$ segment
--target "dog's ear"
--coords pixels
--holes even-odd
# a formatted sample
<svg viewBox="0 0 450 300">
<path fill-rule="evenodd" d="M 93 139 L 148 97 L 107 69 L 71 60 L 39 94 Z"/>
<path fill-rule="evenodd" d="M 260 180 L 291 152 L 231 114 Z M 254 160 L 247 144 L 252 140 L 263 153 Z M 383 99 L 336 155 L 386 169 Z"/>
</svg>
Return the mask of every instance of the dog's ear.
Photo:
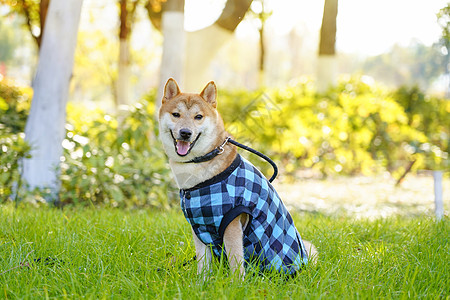
<svg viewBox="0 0 450 300">
<path fill-rule="evenodd" d="M 164 91 L 164 95 L 162 99 L 162 103 L 176 96 L 181 93 L 177 83 L 173 78 L 169 78 L 165 85 Z"/>
<path fill-rule="evenodd" d="M 216 102 L 217 96 L 217 89 L 215 84 L 214 81 L 210 81 L 205 87 L 200 94 L 200 95 L 204 100 L 215 108 L 217 107 L 217 100 Z"/>
</svg>

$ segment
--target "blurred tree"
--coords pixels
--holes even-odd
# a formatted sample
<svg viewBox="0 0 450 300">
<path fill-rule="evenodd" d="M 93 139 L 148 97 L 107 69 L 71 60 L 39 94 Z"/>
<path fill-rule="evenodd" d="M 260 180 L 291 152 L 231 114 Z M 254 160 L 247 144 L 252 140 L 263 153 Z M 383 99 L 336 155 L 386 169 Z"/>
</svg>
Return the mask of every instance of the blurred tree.
<svg viewBox="0 0 450 300">
<path fill-rule="evenodd" d="M 450 3 L 448 3 L 446 7 L 443 8 L 437 13 L 438 23 L 442 29 L 442 41 L 449 51 L 450 53 Z"/>
<path fill-rule="evenodd" d="M 264 0 L 254 0 L 251 5 L 251 10 L 253 14 L 257 19 L 259 28 L 258 27 L 259 37 L 259 47 L 260 51 L 259 55 L 259 65 L 258 69 L 259 73 L 259 86 L 263 86 L 265 82 L 264 76 L 265 66 L 265 58 L 266 48 L 264 36 L 265 30 L 265 24 L 268 18 L 272 15 L 272 11 L 267 11 Z"/>
<path fill-rule="evenodd" d="M 31 35 L 35 41 L 39 49 L 41 46 L 48 8 L 51 0 L 0 0 L 0 4 L 5 4 L 11 7 L 12 10 L 25 18 L 26 25 Z"/>
<path fill-rule="evenodd" d="M 109 36 L 107 36 L 100 30 L 92 30 L 88 31 L 80 31 L 78 35 L 78 41 L 75 56 L 74 70 L 73 71 L 74 75 L 70 82 L 73 89 L 71 92 L 71 98 L 75 100 L 86 99 L 91 99 L 98 102 L 105 101 L 109 102 L 112 94 L 112 101 L 117 100 L 117 88 L 118 68 L 117 59 L 119 56 L 119 50 L 117 46 L 117 42 Z M 132 63 L 136 63 L 136 56 L 134 52 Z M 117 104 L 115 101 L 112 105 Z M 95 64 L 95 68 L 91 67 Z"/>
<path fill-rule="evenodd" d="M 442 8 L 437 15 L 438 23 L 442 29 L 441 43 L 445 49 L 446 62 L 445 62 L 447 78 L 448 78 L 448 84 L 446 95 L 448 97 L 450 97 L 450 1 L 446 7 Z"/>
<path fill-rule="evenodd" d="M 325 0 L 324 6 L 324 10 L 320 35 L 319 51 L 317 75 L 317 85 L 318 91 L 323 92 L 331 86 L 336 85 L 337 81 L 337 62 L 335 48 L 337 27 L 336 26 L 336 21 L 338 10 L 338 0 Z"/>
<path fill-rule="evenodd" d="M 129 86 L 128 86 L 130 74 L 130 58 L 129 41 L 136 8 L 140 0 L 118 0 L 119 8 L 119 18 L 120 22 L 119 35 L 119 43 L 118 70 L 113 93 L 115 103 L 117 107 L 123 104 L 129 104 Z M 25 22 L 39 49 L 40 47 L 46 19 L 47 12 L 50 0 L 0 0 L 0 3 L 9 5 L 12 9 L 12 11 L 17 13 L 25 18 Z"/>
<path fill-rule="evenodd" d="M 14 56 L 14 49 L 16 46 L 16 42 L 13 37 L 13 33 L 12 29 L 3 22 L 1 23 L 0 24 L 0 77 L 1 79 L 1 75 L 6 75 L 6 65 Z"/>
<path fill-rule="evenodd" d="M 74 55 L 77 39 L 77 33 L 81 10 L 82 0 L 66 0 L 64 1 L 52 1 L 49 6 L 44 33 L 46 37 L 41 44 L 40 55 L 35 80 L 33 84 L 34 94 L 25 130 L 26 140 L 32 147 L 31 155 L 32 157 L 23 161 L 23 177 L 28 184 L 30 189 L 39 188 L 49 188 L 48 201 L 56 201 L 60 187 L 59 172 L 59 165 L 62 152 L 62 142 L 64 138 L 67 99 L 70 79 L 72 74 Z"/>
<path fill-rule="evenodd" d="M 120 13 L 119 46 L 118 73 L 115 96 L 115 103 L 118 108 L 121 105 L 126 105 L 130 103 L 129 94 L 130 63 L 130 47 L 129 42 L 131 34 L 135 13 L 139 0 L 119 0 Z"/>
<path fill-rule="evenodd" d="M 185 43 L 184 18 L 184 10 L 185 0 L 168 0 L 162 3 L 161 16 L 161 29 L 163 37 L 163 48 L 162 59 L 160 69 L 160 75 L 157 102 L 156 104 L 158 108 L 161 103 L 161 99 L 163 95 L 163 88 L 168 78 L 172 77 L 180 83 L 184 82 L 182 74 L 184 65 Z"/>
<path fill-rule="evenodd" d="M 243 19 L 253 0 L 227 0 L 224 8 L 220 16 L 212 25 L 197 31 L 187 33 L 186 38 L 185 57 L 190 58 L 185 61 L 184 79 L 181 83 L 183 89 L 194 91 L 202 88 L 207 80 L 205 76 L 211 61 L 222 46 L 231 39 L 236 28 Z M 155 0 L 150 0 L 146 6 L 150 18 L 153 25 L 156 28 L 161 30 L 161 16 L 164 9 L 161 5 L 161 1 Z M 195 76 L 190 75 L 195 73 Z"/>
<path fill-rule="evenodd" d="M 421 88 L 426 90 L 430 87 L 435 79 L 446 73 L 446 66 L 448 63 L 446 56 L 441 50 L 442 46 L 435 44 L 431 46 L 426 46 L 419 42 L 415 42 L 408 47 L 402 47 L 398 45 L 393 46 L 389 52 L 380 55 L 367 58 L 362 67 L 364 73 L 373 77 L 378 81 L 385 83 L 389 86 L 412 85 L 418 84 Z"/>
<path fill-rule="evenodd" d="M 153 26 L 160 31 L 161 31 L 161 24 L 162 6 L 163 2 L 165 2 L 168 0 L 148 0 L 146 4 L 145 5 L 149 18 Z"/>
<path fill-rule="evenodd" d="M 14 45 L 14 41 L 12 37 L 12 32 L 4 23 L 0 23 L 0 62 L 5 62 L 11 59 L 13 56 Z"/>
<path fill-rule="evenodd" d="M 187 33 L 186 57 L 190 58 L 186 60 L 185 79 L 185 89 L 192 91 L 200 90 L 208 80 L 207 75 L 207 71 L 211 62 L 220 49 L 232 38 L 233 34 L 237 27 L 244 18 L 253 0 L 227 0 L 224 8 L 220 16 L 212 25 L 197 31 Z M 189 75 L 194 73 L 195 76 Z"/>
</svg>

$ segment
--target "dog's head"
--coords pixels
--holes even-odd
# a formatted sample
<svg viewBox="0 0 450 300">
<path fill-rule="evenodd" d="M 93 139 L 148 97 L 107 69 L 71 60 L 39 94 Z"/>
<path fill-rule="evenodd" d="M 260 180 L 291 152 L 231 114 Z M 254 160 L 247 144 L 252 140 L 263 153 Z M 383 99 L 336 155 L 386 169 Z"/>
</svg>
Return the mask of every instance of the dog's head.
<svg viewBox="0 0 450 300">
<path fill-rule="evenodd" d="M 216 109 L 217 103 L 217 89 L 215 83 L 211 81 L 205 87 L 200 94 L 188 93 L 182 93 L 174 79 L 170 78 L 167 82 L 164 89 L 164 94 L 159 114 L 160 138 L 163 143 L 166 153 L 172 161 L 185 162 L 190 160 L 195 157 L 203 155 L 210 151 L 218 145 L 224 134 L 224 127 L 223 122 Z"/>
</svg>

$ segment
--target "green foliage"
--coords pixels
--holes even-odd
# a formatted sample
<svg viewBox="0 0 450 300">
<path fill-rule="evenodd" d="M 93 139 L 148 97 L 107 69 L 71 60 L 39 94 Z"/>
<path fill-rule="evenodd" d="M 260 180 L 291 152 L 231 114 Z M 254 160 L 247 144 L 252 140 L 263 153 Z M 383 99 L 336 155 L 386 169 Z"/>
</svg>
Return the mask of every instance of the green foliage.
<svg viewBox="0 0 450 300">
<path fill-rule="evenodd" d="M 63 143 L 64 157 L 61 166 L 61 181 L 62 185 L 59 197 L 62 205 L 69 204 L 96 205 L 100 204 L 116 207 L 151 206 L 167 208 L 176 195 L 167 193 L 176 189 L 169 187 L 173 182 L 161 144 L 157 139 L 157 127 L 154 119 L 154 109 L 153 104 L 154 94 L 150 94 L 148 97 L 117 117 L 107 115 L 101 109 L 91 110 L 79 104 L 69 103 L 67 110 L 68 123 L 66 127 L 66 138 Z M 28 156 L 30 148 L 24 141 L 24 130 L 31 97 L 30 89 L 20 89 L 5 81 L 0 82 L 0 202 L 7 201 L 12 195 L 13 188 L 20 180 L 18 165 L 21 158 Z M 39 200 L 44 191 L 30 193 L 20 190 L 21 200 Z"/>
<path fill-rule="evenodd" d="M 357 299 L 425 298 L 430 299 L 446 299 L 450 294 L 450 274 L 448 270 L 448 262 L 450 226 L 448 219 L 439 222 L 422 215 L 416 218 L 391 218 L 372 220 L 356 220 L 352 217 L 297 214 L 292 215 L 296 225 L 305 239 L 310 240 L 317 246 L 319 253 L 318 265 L 309 266 L 296 277 L 288 279 L 279 274 L 248 275 L 243 282 L 235 281 L 224 264 L 214 263 L 211 274 L 204 285 L 196 275 L 197 261 L 187 263 L 195 254 L 190 227 L 179 210 L 172 210 L 162 213 L 158 210 L 65 209 L 61 210 L 49 209 L 15 208 L 3 205 L 0 209 L 0 281 L 2 285 L 2 297 L 9 299 L 63 298 L 112 299 L 300 299 L 308 298 Z"/>
<path fill-rule="evenodd" d="M 22 132 L 24 132 L 26 120 L 30 106 L 32 92 L 30 88 L 21 88 L 17 87 L 6 79 L 0 80 L 0 129 L 4 132 L 16 134 Z"/>
<path fill-rule="evenodd" d="M 25 157 L 29 157 L 30 146 L 24 141 L 23 136 L 24 135 L 3 133 L 0 129 L 0 146 L 1 144 L 0 153 L 0 203 L 12 196 L 14 188 L 14 184 L 18 182 L 20 177 L 18 165 L 20 160 Z"/>
<path fill-rule="evenodd" d="M 400 87 L 394 94 L 395 99 L 402 107 L 407 117 L 407 124 L 410 129 L 422 134 L 425 138 L 422 144 L 419 138 L 404 141 L 403 145 L 406 150 L 417 156 L 417 158 L 423 161 L 423 168 L 430 169 L 438 169 L 449 170 L 450 166 L 449 156 L 450 148 L 450 101 L 426 95 L 417 87 Z"/>
<path fill-rule="evenodd" d="M 41 38 L 42 29 L 41 26 L 41 13 L 40 8 L 41 0 L 0 0 L 0 4 L 4 4 L 9 6 L 10 10 L 24 17 L 24 24 L 28 29 L 30 34 L 36 41 Z"/>
<path fill-rule="evenodd" d="M 11 27 L 5 24 L 7 23 L 1 21 L 0 26 L 0 62 L 7 62 L 11 60 L 13 58 L 14 54 L 14 49 L 17 45 L 17 42 L 15 40 L 13 35 L 14 33 Z"/>
<path fill-rule="evenodd" d="M 415 168 L 431 168 L 448 169 L 449 165 L 450 102 L 444 99 L 426 96 L 417 88 L 401 88 L 393 93 L 375 84 L 364 83 L 365 79 L 354 77 L 340 82 L 338 86 L 324 94 L 318 94 L 314 91 L 310 82 L 300 82 L 294 86 L 264 93 L 240 91 L 233 92 L 222 91 L 219 100 L 219 109 L 222 113 L 229 130 L 236 138 L 271 156 L 281 163 L 286 172 L 292 174 L 300 168 L 313 168 L 325 176 L 332 174 L 372 174 L 385 170 L 395 173 L 402 172 L 408 161 L 417 160 Z M 268 164 L 260 164 L 264 169 Z"/>
<path fill-rule="evenodd" d="M 30 89 L 16 87 L 5 80 L 0 80 L 0 204 L 13 194 L 14 184 L 18 182 L 20 177 L 18 165 L 20 160 L 25 157 L 28 157 L 30 149 L 29 145 L 24 140 L 24 131 L 30 96 Z"/>
<path fill-rule="evenodd" d="M 75 54 L 75 61 L 74 66 L 72 84 L 85 93 L 85 97 L 97 101 L 107 101 L 105 95 L 116 95 L 115 86 L 117 78 L 117 59 L 119 51 L 117 47 L 117 41 L 112 40 L 99 31 L 89 32 L 80 31 L 78 35 L 78 43 Z M 91 68 L 94 63 L 97 68 Z"/>
<path fill-rule="evenodd" d="M 401 85 L 410 85 L 419 84 L 421 88 L 426 90 L 430 88 L 432 83 L 440 76 L 446 74 L 446 67 L 449 57 L 442 52 L 442 45 L 436 43 L 430 46 L 427 46 L 419 42 L 415 42 L 407 47 L 396 45 L 391 48 L 388 52 L 368 58 L 361 67 L 364 73 L 373 77 L 377 80 L 389 86 L 394 87 Z"/>
<path fill-rule="evenodd" d="M 450 47 L 450 3 L 446 3 L 448 4 L 437 13 L 438 23 L 442 30 L 442 42 L 447 49 L 448 51 Z"/>
<path fill-rule="evenodd" d="M 99 111 L 92 116 L 86 115 L 84 108 L 69 106 L 69 112 L 66 138 L 63 143 L 65 150 L 65 160 L 62 164 L 62 188 L 60 196 L 62 203 L 87 204 L 106 204 L 114 207 L 137 206 L 153 206 L 167 208 L 176 195 L 166 193 L 176 188 L 169 188 L 173 182 L 161 143 L 157 139 L 157 129 L 153 119 L 152 106 L 146 99 L 138 103 L 116 119 Z"/>
<path fill-rule="evenodd" d="M 288 178 L 295 178 L 299 171 L 312 169 L 321 176 L 335 175 L 372 174 L 388 171 L 398 178 L 413 160 L 415 169 L 436 169 L 449 170 L 450 101 L 426 95 L 417 87 L 401 88 L 393 92 L 363 79 L 355 77 L 344 80 L 335 88 L 324 94 L 316 94 L 310 81 L 300 82 L 290 87 L 263 91 L 233 91 L 221 90 L 218 105 L 228 130 L 240 142 L 248 145 L 272 157 Z M 118 116 L 108 115 L 100 109 L 90 109 L 79 103 L 69 103 L 66 139 L 63 143 L 64 157 L 61 166 L 61 183 L 60 200 L 62 204 L 103 205 L 117 207 L 139 207 L 143 206 L 168 207 L 177 197 L 170 170 L 161 144 L 157 139 L 157 125 L 154 119 L 154 90 L 145 99 Z M 19 178 L 18 161 L 29 153 L 29 148 L 23 140 L 23 134 L 30 98 L 30 90 L 11 87 L 5 81 L 0 83 L 0 181 L 2 202 L 10 197 L 14 183 Z M 261 168 L 265 174 L 270 175 L 270 165 L 251 154 L 240 151 Z"/>
</svg>

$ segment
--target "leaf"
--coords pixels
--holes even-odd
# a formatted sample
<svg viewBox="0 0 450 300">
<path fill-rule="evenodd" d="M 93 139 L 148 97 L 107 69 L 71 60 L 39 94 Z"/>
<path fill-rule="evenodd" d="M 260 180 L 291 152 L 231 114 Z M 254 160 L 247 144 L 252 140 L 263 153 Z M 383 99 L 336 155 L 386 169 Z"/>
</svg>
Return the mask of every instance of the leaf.
<svg viewBox="0 0 450 300">
<path fill-rule="evenodd" d="M 9 106 L 5 99 L 2 97 L 0 97 L 0 110 L 7 111 L 9 108 Z"/>
</svg>

